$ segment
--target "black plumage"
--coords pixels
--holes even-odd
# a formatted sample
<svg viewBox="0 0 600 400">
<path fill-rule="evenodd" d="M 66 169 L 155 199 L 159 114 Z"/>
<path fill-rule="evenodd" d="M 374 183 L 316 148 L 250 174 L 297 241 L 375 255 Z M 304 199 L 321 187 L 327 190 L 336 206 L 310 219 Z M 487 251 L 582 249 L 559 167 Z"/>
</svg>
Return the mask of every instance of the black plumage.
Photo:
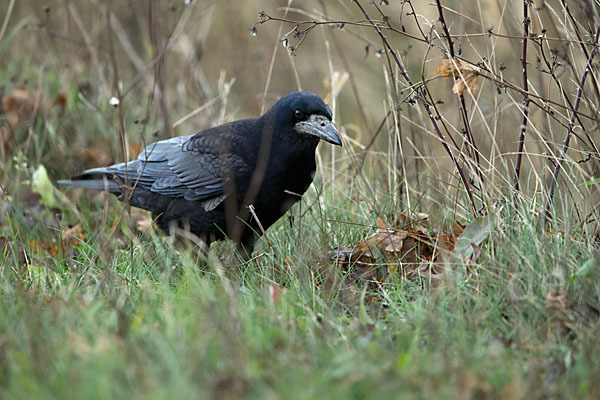
<svg viewBox="0 0 600 400">
<path fill-rule="evenodd" d="M 315 157 L 316 146 L 321 139 L 340 146 L 342 141 L 331 121 L 331 109 L 316 95 L 309 92 L 295 92 L 282 97 L 261 118 L 240 120 L 212 128 L 193 135 L 177 137 L 148 145 L 135 161 L 90 169 L 72 179 L 58 182 L 71 186 L 111 192 L 134 206 L 151 211 L 160 228 L 168 232 L 174 228 L 188 230 L 207 242 L 228 237 L 243 247 L 243 256 L 249 256 L 260 231 L 257 221 L 251 215 L 248 206 L 252 205 L 262 227 L 266 229 L 279 219 L 305 192 L 311 184 L 316 170 Z"/>
</svg>

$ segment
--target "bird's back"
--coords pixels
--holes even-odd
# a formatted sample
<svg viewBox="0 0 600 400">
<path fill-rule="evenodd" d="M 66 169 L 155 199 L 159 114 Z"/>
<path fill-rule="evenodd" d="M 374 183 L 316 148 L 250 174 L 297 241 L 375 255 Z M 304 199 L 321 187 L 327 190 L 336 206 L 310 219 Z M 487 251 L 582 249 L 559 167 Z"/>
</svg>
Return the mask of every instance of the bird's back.
<svg viewBox="0 0 600 400">
<path fill-rule="evenodd" d="M 162 229 L 169 230 L 173 223 L 180 228 L 189 228 L 191 232 L 208 240 L 219 239 L 226 233 L 235 241 L 245 244 L 251 249 L 255 232 L 259 232 L 257 222 L 250 218 L 248 207 L 252 205 L 262 226 L 266 229 L 284 214 L 308 188 L 313 179 L 315 171 L 315 150 L 320 138 L 340 146 L 341 140 L 331 122 L 331 111 L 318 96 L 307 92 L 296 92 L 280 98 L 261 118 L 240 120 L 212 128 L 193 135 L 172 138 L 148 145 L 136 160 L 107 167 L 90 169 L 71 180 L 59 182 L 67 185 L 111 192 L 132 205 L 151 211 Z M 243 231 L 236 237 L 230 234 L 241 225 Z M 246 224 L 252 228 L 243 230 Z"/>
</svg>

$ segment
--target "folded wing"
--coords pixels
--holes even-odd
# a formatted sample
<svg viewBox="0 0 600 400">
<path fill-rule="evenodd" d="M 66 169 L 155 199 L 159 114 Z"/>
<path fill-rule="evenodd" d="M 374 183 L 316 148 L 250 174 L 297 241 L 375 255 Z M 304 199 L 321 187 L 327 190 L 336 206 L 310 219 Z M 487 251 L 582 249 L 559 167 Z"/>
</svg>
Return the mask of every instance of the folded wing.
<svg viewBox="0 0 600 400">
<path fill-rule="evenodd" d="M 240 153 L 231 151 L 231 147 L 239 148 L 243 141 L 244 124 L 249 124 L 253 120 L 244 120 L 210 129 L 194 135 L 177 137 L 148 145 L 139 155 L 137 159 L 127 163 L 121 163 L 106 167 L 90 169 L 69 181 L 59 181 L 59 183 L 77 187 L 120 193 L 125 182 L 139 190 L 174 198 L 183 198 L 190 201 L 202 201 L 202 206 L 208 211 L 214 209 L 227 197 L 226 186 L 228 181 L 237 174 L 243 174 L 251 170 L 248 163 Z"/>
</svg>

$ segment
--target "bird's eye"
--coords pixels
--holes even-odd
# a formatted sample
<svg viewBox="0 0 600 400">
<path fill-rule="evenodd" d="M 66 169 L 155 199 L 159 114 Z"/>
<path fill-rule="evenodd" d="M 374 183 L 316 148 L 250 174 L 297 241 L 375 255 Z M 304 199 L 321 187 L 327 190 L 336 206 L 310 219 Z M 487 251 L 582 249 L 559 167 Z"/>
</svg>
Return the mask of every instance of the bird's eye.
<svg viewBox="0 0 600 400">
<path fill-rule="evenodd" d="M 304 113 L 300 110 L 299 109 L 295 110 L 294 114 L 297 119 L 302 119 L 304 117 Z"/>
</svg>

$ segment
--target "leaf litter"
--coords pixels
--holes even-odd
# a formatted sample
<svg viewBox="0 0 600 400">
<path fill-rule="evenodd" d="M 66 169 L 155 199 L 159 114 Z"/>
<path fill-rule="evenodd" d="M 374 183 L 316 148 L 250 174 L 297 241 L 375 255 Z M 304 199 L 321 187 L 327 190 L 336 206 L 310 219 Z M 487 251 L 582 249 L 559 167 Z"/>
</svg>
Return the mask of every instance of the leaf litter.
<svg viewBox="0 0 600 400">
<path fill-rule="evenodd" d="M 7 124 L 0 124 L 0 150 L 1 154 L 10 154 L 14 146 L 14 132 L 18 127 L 22 127 L 34 119 L 40 117 L 53 110 L 57 110 L 58 114 L 62 114 L 66 108 L 67 102 L 67 98 L 65 94 L 61 93 L 49 99 L 42 99 L 42 92 L 29 90 L 24 86 L 0 97 L 0 110 L 6 119 Z"/>
<path fill-rule="evenodd" d="M 377 230 L 365 239 L 352 246 L 342 246 L 329 252 L 327 257 L 353 282 L 387 282 L 394 276 L 415 280 L 426 278 L 434 286 L 440 285 L 444 273 L 449 266 L 476 262 L 480 253 L 479 248 L 491 233 L 489 218 L 480 216 L 468 226 L 457 221 L 450 231 L 435 232 L 427 216 L 423 214 L 413 219 L 401 213 L 398 227 L 393 227 L 378 218 L 376 224 Z"/>
</svg>

